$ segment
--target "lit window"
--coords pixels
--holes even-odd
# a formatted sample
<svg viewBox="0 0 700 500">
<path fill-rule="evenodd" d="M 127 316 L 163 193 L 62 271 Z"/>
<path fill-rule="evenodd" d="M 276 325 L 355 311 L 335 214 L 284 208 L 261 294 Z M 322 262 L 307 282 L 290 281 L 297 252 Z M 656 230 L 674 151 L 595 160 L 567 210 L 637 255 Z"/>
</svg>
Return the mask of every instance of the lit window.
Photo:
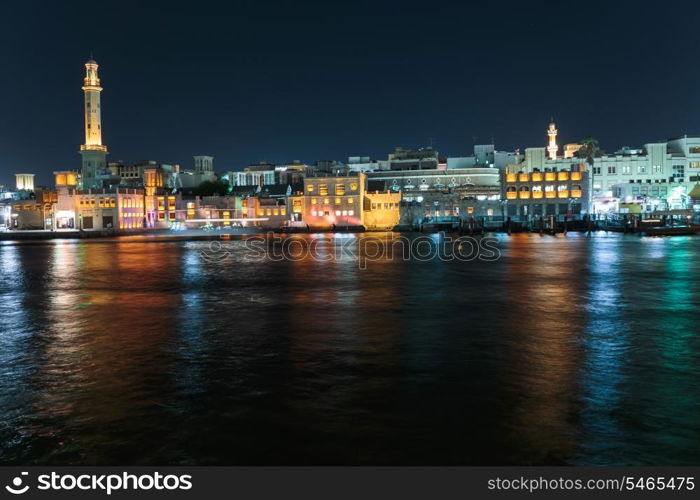
<svg viewBox="0 0 700 500">
<path fill-rule="evenodd" d="M 319 187 L 319 194 L 322 196 L 324 196 L 328 195 L 328 185 L 326 184 L 320 184 Z"/>
<path fill-rule="evenodd" d="M 349 216 L 354 216 L 354 210 L 349 210 L 348 213 Z"/>
<path fill-rule="evenodd" d="M 309 192 L 313 192 L 314 188 L 315 187 L 311 184 L 308 184 L 307 187 L 307 191 Z"/>
<path fill-rule="evenodd" d="M 354 202 L 354 198 L 349 198 L 348 201 L 349 204 L 353 204 Z"/>
<path fill-rule="evenodd" d="M 335 204 L 337 205 L 341 204 L 342 201 L 341 198 L 335 198 Z"/>
<path fill-rule="evenodd" d="M 335 213 L 336 216 L 341 216 L 341 212 L 340 210 L 336 210 Z"/>
<path fill-rule="evenodd" d="M 345 185 L 343 184 L 338 184 L 336 185 L 335 194 L 338 195 L 344 195 L 345 193 Z"/>
<path fill-rule="evenodd" d="M 356 183 L 351 183 L 350 186 L 350 190 L 355 191 L 357 190 L 358 186 Z"/>
</svg>

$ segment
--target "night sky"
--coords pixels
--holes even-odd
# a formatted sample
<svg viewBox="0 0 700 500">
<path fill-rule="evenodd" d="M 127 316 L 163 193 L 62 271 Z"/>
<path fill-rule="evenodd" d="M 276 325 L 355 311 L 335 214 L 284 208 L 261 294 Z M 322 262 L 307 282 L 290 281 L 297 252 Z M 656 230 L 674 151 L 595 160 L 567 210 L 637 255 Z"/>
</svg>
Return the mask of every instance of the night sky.
<svg viewBox="0 0 700 500">
<path fill-rule="evenodd" d="M 351 154 L 384 158 L 394 146 L 419 147 L 433 143 L 443 156 L 469 155 L 474 141 L 485 143 L 494 137 L 499 151 L 545 145 L 548 120 L 553 114 L 560 131 L 560 145 L 593 134 L 607 151 L 684 134 L 700 134 L 700 7 L 698 3 L 592 2 L 333 2 L 196 1 L 192 2 L 119 2 L 16 1 L 3 3 L 0 13 L 0 52 L 3 71 L 0 80 L 0 184 L 14 185 L 14 172 L 36 172 L 38 184 L 49 184 L 51 171 L 80 167 L 79 145 L 83 142 L 83 65 L 92 51 L 101 68 L 103 140 L 109 148 L 111 161 L 152 159 L 192 167 L 192 155 L 212 154 L 216 171 L 239 170 L 251 162 L 331 159 L 346 160 Z"/>
</svg>

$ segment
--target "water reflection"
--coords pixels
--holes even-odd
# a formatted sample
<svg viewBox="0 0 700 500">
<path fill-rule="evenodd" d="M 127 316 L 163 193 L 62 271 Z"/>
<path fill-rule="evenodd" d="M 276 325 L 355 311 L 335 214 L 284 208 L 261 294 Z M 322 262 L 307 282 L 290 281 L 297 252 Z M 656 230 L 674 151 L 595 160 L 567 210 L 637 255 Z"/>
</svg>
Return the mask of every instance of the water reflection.
<svg viewBox="0 0 700 500">
<path fill-rule="evenodd" d="M 580 418 L 582 437 L 581 452 L 589 461 L 592 454 L 595 463 L 618 464 L 618 443 L 620 438 L 629 439 L 616 416 L 625 388 L 629 346 L 630 324 L 624 321 L 624 314 L 631 308 L 627 300 L 633 291 L 629 289 L 630 282 L 623 274 L 632 270 L 621 267 L 625 264 L 626 241 L 622 239 L 601 240 L 597 243 L 599 250 L 590 256 L 589 285 L 586 294 L 587 327 L 582 338 L 585 355 L 581 370 L 582 399 L 583 403 Z"/>
<path fill-rule="evenodd" d="M 507 359 L 504 363 L 508 372 L 503 382 L 512 402 L 505 416 L 508 439 L 516 444 L 517 453 L 527 452 L 527 464 L 563 464 L 577 446 L 575 429 L 570 420 L 576 413 L 576 386 L 578 379 L 576 370 L 580 362 L 579 341 L 584 323 L 579 303 L 586 290 L 585 282 L 588 264 L 585 239 L 572 235 L 563 243 L 557 239 L 535 235 L 517 235 L 512 238 L 518 242 L 508 249 L 505 261 L 507 268 L 507 297 L 504 310 L 505 324 L 501 334 L 506 336 Z M 568 251 L 561 251 L 562 245 L 566 245 Z"/>
<path fill-rule="evenodd" d="M 245 241 L 231 241 L 226 261 L 202 258 L 208 242 L 168 243 L 137 240 L 0 244 L 0 405 L 0 463 L 175 464 L 698 464 L 700 424 L 695 417 L 700 400 L 697 382 L 700 351 L 694 325 L 700 274 L 698 238 L 651 239 L 603 234 L 594 237 L 521 235 L 498 237 L 503 256 L 498 262 L 404 261 L 398 236 L 389 234 L 371 242 L 388 257 L 367 261 L 365 269 L 353 258 L 374 235 L 288 235 L 291 242 L 316 243 L 319 259 L 245 261 Z M 337 253 L 345 243 L 356 253 Z M 440 244 L 434 237 L 426 245 Z"/>
</svg>

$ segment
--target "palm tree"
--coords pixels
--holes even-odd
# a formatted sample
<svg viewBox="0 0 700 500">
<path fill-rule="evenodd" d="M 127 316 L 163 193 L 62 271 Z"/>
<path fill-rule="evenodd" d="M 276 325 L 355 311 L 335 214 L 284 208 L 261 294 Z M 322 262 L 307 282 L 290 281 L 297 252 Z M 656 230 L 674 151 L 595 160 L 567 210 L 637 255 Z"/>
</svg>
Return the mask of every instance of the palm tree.
<svg viewBox="0 0 700 500">
<path fill-rule="evenodd" d="M 588 136 L 581 141 L 581 146 L 576 153 L 576 157 L 584 159 L 589 166 L 590 173 L 589 176 L 591 181 L 589 193 L 590 200 L 589 203 L 589 217 L 592 212 L 593 205 L 594 177 L 594 163 L 596 157 L 600 157 L 603 153 L 596 139 L 590 136 Z"/>
</svg>

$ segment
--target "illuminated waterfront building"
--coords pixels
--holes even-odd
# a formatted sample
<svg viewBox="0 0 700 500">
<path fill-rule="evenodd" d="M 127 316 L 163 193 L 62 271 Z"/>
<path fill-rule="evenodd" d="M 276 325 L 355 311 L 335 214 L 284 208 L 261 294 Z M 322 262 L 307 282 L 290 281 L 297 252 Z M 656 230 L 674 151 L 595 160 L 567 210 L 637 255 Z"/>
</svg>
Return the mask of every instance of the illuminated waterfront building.
<svg viewBox="0 0 700 500">
<path fill-rule="evenodd" d="M 420 225 L 426 217 L 454 217 L 463 220 L 501 216 L 501 191 L 499 170 L 495 168 L 483 167 L 482 168 L 448 169 L 440 169 L 413 171 L 386 171 L 367 173 L 367 178 L 371 181 L 384 181 L 389 191 L 401 194 L 400 211 L 400 225 Z"/>
<path fill-rule="evenodd" d="M 117 188 L 79 189 L 77 173 L 70 171 L 59 171 L 54 173 L 57 196 L 56 202 L 53 207 L 52 230 L 79 230 L 90 231 L 113 230 L 136 230 L 143 229 L 146 224 L 145 196 L 143 189 Z"/>
<path fill-rule="evenodd" d="M 245 211 L 244 218 L 249 219 L 266 219 L 255 224 L 270 229 L 277 229 L 286 226 L 290 219 L 285 198 L 251 196 L 244 200 Z"/>
<path fill-rule="evenodd" d="M 304 179 L 304 196 L 294 198 L 293 205 L 293 218 L 298 221 L 302 219 L 310 228 L 327 229 L 337 227 L 362 227 L 362 197 L 364 193 L 365 174 L 360 173 L 346 176 L 311 177 Z"/>
<path fill-rule="evenodd" d="M 85 64 L 86 74 L 83 87 L 84 95 L 85 142 L 80 148 L 80 153 L 82 157 L 81 182 L 83 188 L 88 189 L 102 186 L 101 176 L 108 172 L 106 162 L 107 148 L 102 142 L 101 115 L 101 107 L 100 96 L 102 89 L 98 73 L 98 63 L 91 59 Z"/>
<path fill-rule="evenodd" d="M 371 181 L 367 180 L 368 185 L 363 198 L 363 226 L 368 230 L 379 230 L 384 231 L 391 230 L 400 224 L 400 218 L 401 194 L 396 192 L 387 191 L 384 183 L 380 181 Z"/>
<path fill-rule="evenodd" d="M 587 166 L 582 159 L 571 159 L 554 162 L 546 161 L 546 149 L 542 148 L 527 148 L 525 154 L 526 159 L 524 163 L 508 166 L 504 174 L 504 192 L 507 210 L 505 215 L 522 221 L 545 216 L 565 216 L 577 218 L 589 212 L 590 202 L 589 178 Z"/>
<path fill-rule="evenodd" d="M 607 211 L 606 207 L 613 207 L 622 192 L 626 196 L 642 195 L 655 198 L 658 202 L 664 204 L 666 199 L 674 192 L 672 184 L 694 182 L 700 181 L 700 137 L 686 135 L 663 142 L 648 143 L 639 148 L 623 147 L 611 154 L 603 153 L 594 159 L 594 165 L 590 172 L 591 190 L 595 212 Z M 577 143 L 565 144 L 563 157 L 553 157 L 552 152 L 555 145 L 551 139 L 557 137 L 550 134 L 550 144 L 545 148 L 529 148 L 526 152 L 525 163 L 529 163 L 529 169 L 550 170 L 567 170 L 581 160 L 575 156 L 581 145 Z M 621 187 L 625 184 L 650 185 L 645 187 L 641 186 Z M 553 132 L 559 133 L 555 126 Z"/>
<path fill-rule="evenodd" d="M 144 191 L 139 189 L 116 188 L 114 189 L 101 189 L 81 191 L 75 195 L 76 209 L 78 216 L 78 229 L 87 230 L 107 230 L 111 229 L 126 230 L 144 229 L 145 218 Z"/>
<path fill-rule="evenodd" d="M 680 182 L 665 184 L 635 183 L 623 183 L 614 185 L 612 202 L 618 206 L 619 213 L 647 213 L 672 210 L 691 210 L 695 212 L 700 212 L 700 205 L 696 201 L 700 186 L 697 181 L 692 182 Z"/>
<path fill-rule="evenodd" d="M 51 189 L 35 188 L 33 198 L 12 200 L 2 209 L 3 213 L 3 223 L 8 227 L 20 230 L 42 230 L 50 227 L 53 207 L 57 200 L 57 192 Z"/>
<path fill-rule="evenodd" d="M 399 223 L 401 194 L 387 190 L 384 182 L 370 181 L 362 172 L 336 176 L 311 177 L 304 180 L 303 192 L 289 194 L 287 205 L 291 209 L 290 220 L 291 225 L 300 225 L 319 230 L 328 230 L 363 227 L 369 230 L 391 230 Z"/>
</svg>

